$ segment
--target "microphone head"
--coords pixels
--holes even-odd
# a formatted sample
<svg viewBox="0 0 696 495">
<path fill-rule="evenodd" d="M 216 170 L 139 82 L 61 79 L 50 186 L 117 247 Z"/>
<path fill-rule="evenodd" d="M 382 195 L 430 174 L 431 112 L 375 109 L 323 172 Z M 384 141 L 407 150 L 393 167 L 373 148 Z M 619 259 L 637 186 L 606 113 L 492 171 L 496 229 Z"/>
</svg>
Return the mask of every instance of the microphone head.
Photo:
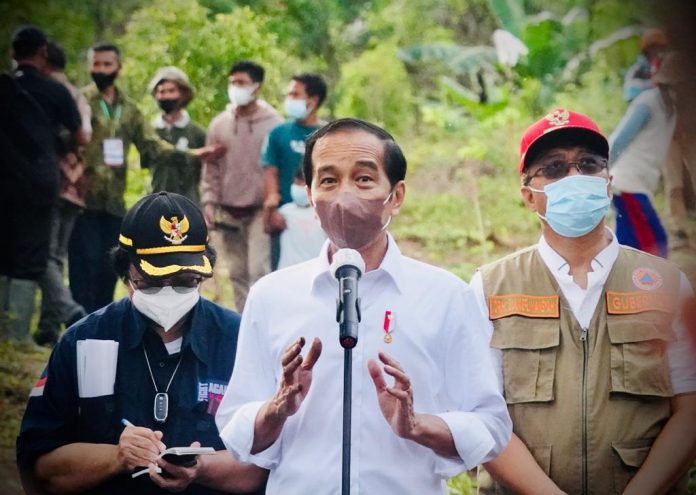
<svg viewBox="0 0 696 495">
<path fill-rule="evenodd" d="M 334 277 L 337 277 L 337 272 L 341 267 L 351 266 L 357 269 L 361 276 L 365 271 L 365 264 L 363 258 L 357 250 L 347 248 L 343 248 L 334 253 L 332 262 L 330 268 Z"/>
</svg>

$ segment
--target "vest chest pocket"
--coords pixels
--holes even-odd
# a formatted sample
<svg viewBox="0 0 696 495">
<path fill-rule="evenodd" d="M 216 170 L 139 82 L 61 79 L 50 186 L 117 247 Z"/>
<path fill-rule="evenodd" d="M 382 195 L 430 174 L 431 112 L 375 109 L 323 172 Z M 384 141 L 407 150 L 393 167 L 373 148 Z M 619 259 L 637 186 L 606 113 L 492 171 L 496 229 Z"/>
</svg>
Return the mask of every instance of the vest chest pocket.
<svg viewBox="0 0 696 495">
<path fill-rule="evenodd" d="M 504 392 L 507 404 L 533 402 L 548 402 L 554 400 L 554 389 L 556 358 L 560 339 L 560 325 L 558 319 L 538 319 L 514 316 L 494 321 L 494 331 L 491 341 L 491 347 L 502 350 L 503 362 Z"/>
<path fill-rule="evenodd" d="M 677 338 L 668 323 L 644 313 L 630 318 L 625 316 L 621 317 L 608 315 L 607 323 L 608 333 L 611 344 L 610 358 L 611 368 L 611 391 L 644 396 L 670 397 L 673 395 L 666 352 L 666 345 Z"/>
</svg>

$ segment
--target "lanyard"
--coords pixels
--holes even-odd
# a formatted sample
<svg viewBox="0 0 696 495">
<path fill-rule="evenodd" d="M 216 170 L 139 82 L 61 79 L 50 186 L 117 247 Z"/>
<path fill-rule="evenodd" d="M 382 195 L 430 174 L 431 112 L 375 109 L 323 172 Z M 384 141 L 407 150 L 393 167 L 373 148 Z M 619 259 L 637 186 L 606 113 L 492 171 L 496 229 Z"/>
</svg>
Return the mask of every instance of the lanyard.
<svg viewBox="0 0 696 495">
<path fill-rule="evenodd" d="M 102 112 L 106 118 L 109 122 L 109 128 L 111 136 L 115 136 L 116 129 L 119 125 L 122 111 L 122 107 L 119 103 L 114 107 L 114 111 L 113 115 L 112 115 L 106 102 L 102 98 L 99 101 Z"/>
<path fill-rule="evenodd" d="M 180 357 L 164 392 L 159 392 L 144 344 L 143 341 L 143 351 L 152 382 L 156 392 L 153 407 L 154 418 L 156 422 L 161 423 L 166 422 L 168 415 L 168 408 L 169 404 L 168 397 L 168 391 L 177 372 L 181 363 L 183 356 L 183 348 L 181 351 Z"/>
</svg>

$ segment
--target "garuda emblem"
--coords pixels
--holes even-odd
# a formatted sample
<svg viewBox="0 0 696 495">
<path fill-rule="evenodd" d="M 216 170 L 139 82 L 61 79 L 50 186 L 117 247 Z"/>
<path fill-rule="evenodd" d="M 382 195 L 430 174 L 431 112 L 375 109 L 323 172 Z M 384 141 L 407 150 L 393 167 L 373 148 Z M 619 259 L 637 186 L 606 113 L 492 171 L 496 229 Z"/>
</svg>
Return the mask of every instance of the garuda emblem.
<svg viewBox="0 0 696 495">
<path fill-rule="evenodd" d="M 190 228 L 189 221 L 185 215 L 180 222 L 177 216 L 172 216 L 168 221 L 162 216 L 160 219 L 160 228 L 165 234 L 164 239 L 174 245 L 178 245 L 185 241 L 188 236 L 186 234 Z"/>
<path fill-rule="evenodd" d="M 550 113 L 545 117 L 548 121 L 550 125 L 555 126 L 560 126 L 565 125 L 569 123 L 569 118 L 570 116 L 568 111 L 560 109 L 554 111 Z"/>
</svg>

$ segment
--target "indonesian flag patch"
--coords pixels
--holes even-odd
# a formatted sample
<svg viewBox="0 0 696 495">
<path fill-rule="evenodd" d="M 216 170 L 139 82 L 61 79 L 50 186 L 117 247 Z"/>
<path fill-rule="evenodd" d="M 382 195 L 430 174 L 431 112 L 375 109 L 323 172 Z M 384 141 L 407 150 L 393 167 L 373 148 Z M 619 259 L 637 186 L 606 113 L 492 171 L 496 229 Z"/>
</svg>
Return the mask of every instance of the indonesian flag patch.
<svg viewBox="0 0 696 495">
<path fill-rule="evenodd" d="M 39 379 L 33 387 L 29 393 L 29 397 L 39 397 L 43 396 L 45 385 L 47 381 L 47 373 L 45 369 L 44 371 Z"/>
</svg>

